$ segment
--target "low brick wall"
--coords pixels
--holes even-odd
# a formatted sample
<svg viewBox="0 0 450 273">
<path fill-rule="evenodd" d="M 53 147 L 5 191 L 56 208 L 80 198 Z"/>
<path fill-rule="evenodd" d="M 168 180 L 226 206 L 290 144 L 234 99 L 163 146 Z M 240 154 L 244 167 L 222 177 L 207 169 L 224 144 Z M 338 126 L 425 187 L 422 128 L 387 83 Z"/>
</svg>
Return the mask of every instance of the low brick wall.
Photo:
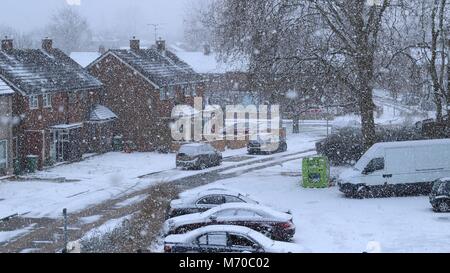
<svg viewBox="0 0 450 273">
<path fill-rule="evenodd" d="M 227 148 L 230 149 L 241 149 L 247 147 L 248 141 L 246 140 L 215 140 L 217 141 L 206 142 L 205 140 L 205 143 L 209 143 L 210 144 L 217 150 L 222 152 L 226 150 Z M 172 142 L 170 149 L 171 152 L 175 153 L 179 150 L 180 146 L 184 144 L 189 144 L 186 142 Z"/>
<path fill-rule="evenodd" d="M 246 140 L 227 140 L 226 143 L 227 148 L 232 149 L 239 149 L 247 147 L 248 141 Z"/>
</svg>

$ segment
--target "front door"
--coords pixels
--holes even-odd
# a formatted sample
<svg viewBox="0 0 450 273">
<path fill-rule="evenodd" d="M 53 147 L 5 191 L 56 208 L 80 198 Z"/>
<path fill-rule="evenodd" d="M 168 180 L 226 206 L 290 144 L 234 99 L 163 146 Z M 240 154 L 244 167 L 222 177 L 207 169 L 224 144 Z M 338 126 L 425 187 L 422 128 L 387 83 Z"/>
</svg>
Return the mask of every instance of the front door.
<svg viewBox="0 0 450 273">
<path fill-rule="evenodd" d="M 51 152 L 50 150 L 51 157 L 54 162 L 62 162 L 66 161 L 66 153 L 68 152 L 69 136 L 69 130 L 53 130 L 52 133 L 52 139 Z"/>
</svg>

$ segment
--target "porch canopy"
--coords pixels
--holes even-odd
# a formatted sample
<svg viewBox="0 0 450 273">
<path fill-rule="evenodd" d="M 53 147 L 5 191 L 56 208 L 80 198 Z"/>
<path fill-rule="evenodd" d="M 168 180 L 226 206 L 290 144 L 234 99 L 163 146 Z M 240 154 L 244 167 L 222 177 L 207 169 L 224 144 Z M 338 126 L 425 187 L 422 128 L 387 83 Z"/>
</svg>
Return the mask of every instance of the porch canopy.
<svg viewBox="0 0 450 273">
<path fill-rule="evenodd" d="M 103 123 L 112 121 L 116 119 L 117 119 L 117 115 L 108 108 L 105 106 L 97 104 L 93 108 L 90 113 L 89 120 L 90 123 Z"/>
</svg>

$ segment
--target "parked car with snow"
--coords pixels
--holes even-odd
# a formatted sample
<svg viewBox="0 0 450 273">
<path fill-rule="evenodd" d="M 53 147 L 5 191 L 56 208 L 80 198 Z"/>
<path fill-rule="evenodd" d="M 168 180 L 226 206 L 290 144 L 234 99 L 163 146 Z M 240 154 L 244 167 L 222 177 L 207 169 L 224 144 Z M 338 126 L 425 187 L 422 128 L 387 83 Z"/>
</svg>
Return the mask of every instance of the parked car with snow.
<svg viewBox="0 0 450 273">
<path fill-rule="evenodd" d="M 250 140 L 247 145 L 247 150 L 249 154 L 267 154 L 278 153 L 287 151 L 288 147 L 287 145 L 286 138 L 285 130 L 283 129 L 280 134 L 278 138 L 274 138 L 269 135 L 267 136 L 259 136 L 254 140 Z"/>
<path fill-rule="evenodd" d="M 164 252 L 169 253 L 300 253 L 305 252 L 302 246 L 291 243 L 276 241 L 268 238 L 262 234 L 247 227 L 228 225 L 212 225 L 191 231 L 185 234 L 177 235 L 171 235 L 165 238 L 164 245 Z"/>
<path fill-rule="evenodd" d="M 222 154 L 215 149 L 212 145 L 205 143 L 193 143 L 189 144 L 185 144 L 181 146 L 176 156 L 176 166 L 185 169 L 203 169 L 215 166 L 221 165 L 222 161 Z"/>
<path fill-rule="evenodd" d="M 243 203 L 228 203 L 216 207 L 201 213 L 190 214 L 176 217 L 170 219 L 165 222 L 163 230 L 165 235 L 178 234 L 182 234 L 204 226 L 213 225 L 236 225 L 248 227 L 260 232 L 273 239 L 287 241 L 291 240 L 295 233 L 295 226 L 292 220 L 292 215 L 277 211 L 271 208 L 259 205 Z"/>
<path fill-rule="evenodd" d="M 434 181 L 441 178 L 450 176 L 450 139 L 434 140 L 395 142 L 377 143 L 368 150 L 361 158 L 352 169 L 345 171 L 340 175 L 338 184 L 340 189 L 346 196 L 359 198 L 392 196 L 429 195 Z"/>
<path fill-rule="evenodd" d="M 430 196 L 430 202 L 435 212 L 450 212 L 450 178 L 445 178 L 443 179 L 437 180 L 433 185 L 433 187 Z"/>
<path fill-rule="evenodd" d="M 214 207 L 227 203 L 241 203 L 258 204 L 258 202 L 250 198 L 246 195 L 226 189 L 213 189 L 197 192 L 196 194 L 188 195 L 183 198 L 172 200 L 169 206 L 167 214 L 167 218 L 170 218 L 187 214 L 197 213 L 206 211 Z"/>
</svg>

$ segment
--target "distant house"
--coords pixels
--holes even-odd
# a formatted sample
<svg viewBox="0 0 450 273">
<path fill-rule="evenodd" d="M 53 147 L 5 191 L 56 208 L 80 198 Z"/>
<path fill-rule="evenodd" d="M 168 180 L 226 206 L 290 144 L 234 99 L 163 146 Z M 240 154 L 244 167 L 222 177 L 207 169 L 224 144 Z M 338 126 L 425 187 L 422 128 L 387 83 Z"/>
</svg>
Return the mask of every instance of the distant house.
<svg viewBox="0 0 450 273">
<path fill-rule="evenodd" d="M 104 101 L 107 106 L 118 115 L 117 132 L 121 134 L 129 149 L 140 151 L 151 151 L 155 150 L 168 151 L 172 145 L 171 129 L 170 125 L 174 121 L 171 117 L 172 110 L 175 105 L 193 105 L 194 97 L 202 97 L 204 92 L 204 79 L 187 64 L 166 48 L 165 41 L 159 40 L 156 46 L 145 49 L 140 47 L 140 41 L 132 38 L 129 49 L 114 49 L 108 51 L 87 67 L 89 72 L 102 81 L 105 85 L 106 92 Z"/>
<path fill-rule="evenodd" d="M 85 68 L 86 67 L 102 55 L 101 54 L 100 52 L 73 52 L 70 54 L 70 58 L 71 58 L 80 65 Z"/>
<path fill-rule="evenodd" d="M 90 74 L 63 52 L 53 47 L 52 39 L 43 39 L 41 49 L 14 49 L 12 39 L 2 40 L 0 55 L 0 77 L 14 92 L 12 111 L 14 116 L 19 117 L 20 121 L 13 129 L 14 142 L 13 149 L 13 157 L 23 162 L 28 155 L 39 156 L 39 167 L 62 161 L 73 161 L 81 159 L 83 153 L 109 150 L 112 145 L 112 125 L 116 117 L 112 112 L 101 105 L 101 97 L 103 89 L 102 83 Z"/>
<path fill-rule="evenodd" d="M 241 104 L 245 105 L 252 104 L 259 104 L 261 98 L 259 90 L 254 90 L 251 84 L 251 80 L 248 71 L 248 61 L 245 59 L 226 62 L 220 61 L 215 53 L 210 50 L 209 46 L 205 46 L 203 52 L 199 51 L 188 51 L 176 45 L 171 46 L 174 53 L 182 60 L 192 67 L 194 71 L 202 75 L 207 81 L 205 89 L 205 99 L 208 104 L 215 105 L 219 105 L 224 108 L 228 105 L 232 105 Z"/>
<path fill-rule="evenodd" d="M 14 92 L 4 81 L 0 79 L 0 175 L 3 175 L 12 173 L 13 164 L 12 159 L 12 130 L 14 121 L 12 113 L 12 99 Z"/>
</svg>

